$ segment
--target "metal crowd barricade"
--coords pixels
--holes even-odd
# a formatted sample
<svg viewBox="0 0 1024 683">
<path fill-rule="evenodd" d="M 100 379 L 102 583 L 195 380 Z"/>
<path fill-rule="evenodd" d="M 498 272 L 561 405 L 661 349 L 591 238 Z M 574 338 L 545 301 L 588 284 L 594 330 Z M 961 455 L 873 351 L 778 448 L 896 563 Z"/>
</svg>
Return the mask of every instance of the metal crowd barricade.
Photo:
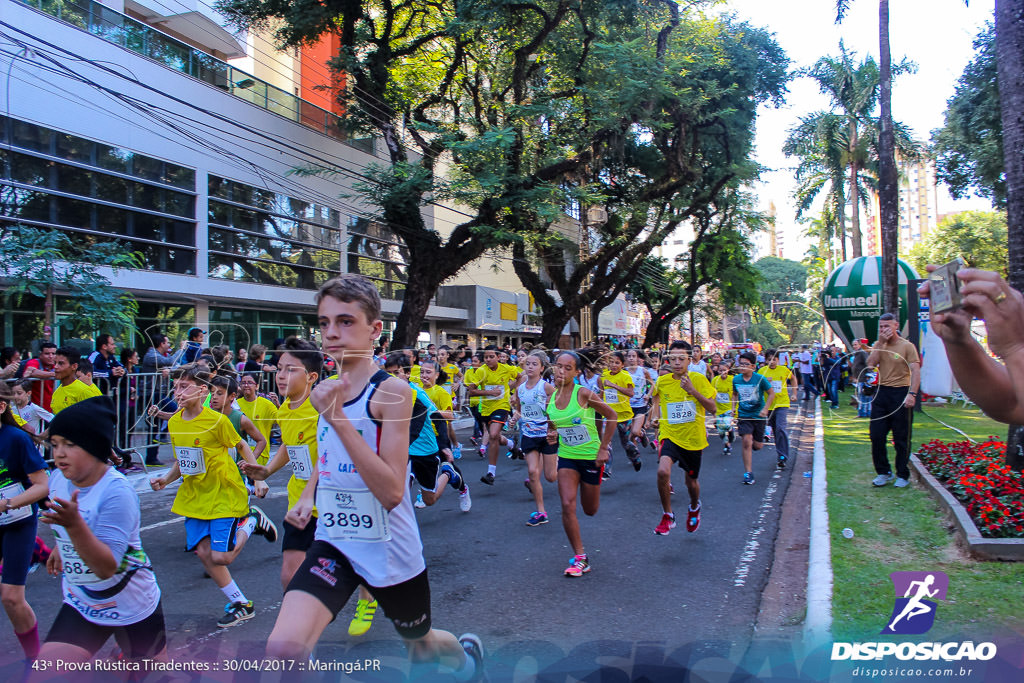
<svg viewBox="0 0 1024 683">
<path fill-rule="evenodd" d="M 170 443 L 166 428 L 166 420 L 149 415 L 150 408 L 155 405 L 160 411 L 173 412 L 173 383 L 171 370 L 152 373 L 134 372 L 117 381 L 110 381 L 107 395 L 114 404 L 116 415 L 115 437 L 114 441 L 116 446 L 127 451 L 134 451 L 143 465 L 148 451 L 152 450 L 152 455 L 157 455 L 159 447 Z M 271 372 L 262 372 L 258 384 L 260 393 L 276 394 L 275 374 Z M 28 378 L 33 382 L 49 382 L 55 384 L 57 380 Z M 46 448 L 44 454 L 48 463 L 52 465 L 52 457 Z M 39 432 L 47 426 L 43 424 L 32 426 Z M 101 381 L 96 384 L 102 388 L 106 382 Z"/>
</svg>

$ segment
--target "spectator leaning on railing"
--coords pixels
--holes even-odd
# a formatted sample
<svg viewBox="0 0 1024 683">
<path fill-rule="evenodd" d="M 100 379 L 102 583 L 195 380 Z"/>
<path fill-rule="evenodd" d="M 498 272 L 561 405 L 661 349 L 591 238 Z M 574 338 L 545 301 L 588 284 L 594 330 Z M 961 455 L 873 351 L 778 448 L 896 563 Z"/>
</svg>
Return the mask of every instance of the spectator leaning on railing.
<svg viewBox="0 0 1024 683">
<path fill-rule="evenodd" d="M 43 342 L 40 346 L 40 352 L 38 357 L 30 360 L 26 363 L 23 378 L 39 380 L 33 385 L 32 394 L 32 402 L 50 411 L 52 395 L 56 387 L 54 370 L 56 359 L 57 344 L 51 342 Z"/>
<path fill-rule="evenodd" d="M 990 417 L 1005 423 L 1024 424 L 1024 296 L 995 272 L 975 269 L 961 269 L 957 274 L 962 284 L 960 291 L 963 305 L 957 310 L 930 314 L 931 327 L 943 341 L 955 379 L 963 392 Z M 991 357 L 971 335 L 970 328 L 973 317 L 985 320 L 989 348 L 1002 362 Z M 927 282 L 918 289 L 921 296 L 929 297 L 929 286 Z M 929 265 L 927 269 L 930 273 L 936 267 Z"/>
<path fill-rule="evenodd" d="M 88 360 L 93 364 L 93 378 L 101 393 L 110 395 L 112 388 L 118 386 L 120 379 L 125 374 L 125 370 L 115 355 L 117 352 L 116 343 L 110 334 L 100 334 L 96 340 L 96 350 L 89 355 Z"/>
<path fill-rule="evenodd" d="M 15 347 L 4 347 L 0 352 L 0 380 L 15 379 L 20 368 L 21 354 Z"/>
</svg>

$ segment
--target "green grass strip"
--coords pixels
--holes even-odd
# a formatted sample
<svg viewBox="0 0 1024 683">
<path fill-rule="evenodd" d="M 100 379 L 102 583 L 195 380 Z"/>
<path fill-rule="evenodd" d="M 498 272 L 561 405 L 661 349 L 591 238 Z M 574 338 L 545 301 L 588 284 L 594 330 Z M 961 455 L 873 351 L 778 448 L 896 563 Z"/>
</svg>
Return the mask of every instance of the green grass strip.
<svg viewBox="0 0 1024 683">
<path fill-rule="evenodd" d="M 948 599 L 939 605 L 935 624 L 927 638 L 936 641 L 968 633 L 979 638 L 1008 628 L 1024 635 L 1024 616 L 1020 601 L 1024 591 L 1024 563 L 974 561 L 958 548 L 938 506 L 925 490 L 914 485 L 903 489 L 871 486 L 871 480 L 876 476 L 872 465 L 867 419 L 856 419 L 856 408 L 845 405 L 834 411 L 823 407 L 828 486 L 828 506 L 834 578 L 833 601 L 833 637 L 837 640 L 887 640 L 879 635 L 895 603 L 889 572 L 938 570 L 946 573 L 950 579 Z M 975 408 L 946 406 L 925 409 L 929 414 L 982 442 L 992 436 L 1005 441 L 1006 426 L 992 421 Z M 911 451 L 929 440 L 958 441 L 964 437 L 920 414 L 915 419 Z M 843 538 L 842 529 L 849 527 L 856 533 L 853 539 Z M 889 452 L 890 464 L 895 458 L 890 442 Z"/>
</svg>

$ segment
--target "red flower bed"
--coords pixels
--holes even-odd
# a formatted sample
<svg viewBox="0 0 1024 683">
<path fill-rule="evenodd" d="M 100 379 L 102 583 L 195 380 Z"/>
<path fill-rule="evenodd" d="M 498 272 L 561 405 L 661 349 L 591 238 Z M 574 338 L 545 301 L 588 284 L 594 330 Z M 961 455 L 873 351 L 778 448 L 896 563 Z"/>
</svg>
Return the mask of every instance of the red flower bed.
<svg viewBox="0 0 1024 683">
<path fill-rule="evenodd" d="M 921 446 L 917 456 L 931 473 L 962 503 L 983 536 L 991 538 L 1024 538 L 1024 474 L 1011 470 L 1005 463 L 1005 443 L 994 440 L 976 444 L 965 441 L 949 443 L 935 440 Z"/>
</svg>

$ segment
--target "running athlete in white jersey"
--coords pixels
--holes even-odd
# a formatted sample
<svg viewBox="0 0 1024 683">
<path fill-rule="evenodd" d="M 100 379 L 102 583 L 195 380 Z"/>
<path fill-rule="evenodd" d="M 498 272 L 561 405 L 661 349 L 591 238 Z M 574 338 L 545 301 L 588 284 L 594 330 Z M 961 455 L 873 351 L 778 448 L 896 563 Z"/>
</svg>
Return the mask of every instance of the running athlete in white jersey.
<svg viewBox="0 0 1024 683">
<path fill-rule="evenodd" d="M 324 352 L 337 362 L 339 379 L 323 381 L 312 391 L 311 400 L 320 417 L 317 433 L 319 455 L 309 483 L 285 518 L 300 529 L 308 523 L 315 503 L 318 514 L 315 538 L 303 562 L 287 588 L 277 620 L 266 647 L 268 656 L 284 659 L 307 659 L 325 630 L 361 583 L 368 587 L 405 642 L 413 664 L 435 662 L 451 670 L 457 680 L 465 681 L 482 674 L 483 649 L 478 637 L 468 633 L 457 639 L 452 633 L 432 628 L 428 578 L 408 483 L 409 459 L 409 424 L 413 401 L 408 385 L 378 369 L 372 360 L 372 348 L 382 329 L 380 297 L 374 285 L 359 275 L 343 274 L 323 284 L 316 297 Z"/>
<path fill-rule="evenodd" d="M 638 439 L 646 448 L 651 445 L 645 428 L 648 421 L 648 413 L 653 387 L 659 376 L 656 370 L 643 365 L 643 352 L 637 349 L 631 349 L 626 352 L 625 371 L 630 375 L 634 383 L 634 394 L 630 399 L 630 403 L 634 416 L 631 427 L 631 438 L 635 443 Z"/>
<path fill-rule="evenodd" d="M 537 350 L 521 357 L 526 379 L 518 385 L 513 396 L 513 423 L 519 422 L 521 434 L 521 448 L 525 455 L 529 476 L 524 483 L 534 498 L 537 510 L 531 514 L 525 525 L 533 527 L 548 523 L 548 517 L 544 504 L 541 474 L 551 483 L 557 480 L 557 445 L 547 442 L 547 415 L 546 410 L 549 398 L 554 391 L 553 385 L 542 380 L 542 373 L 548 367 L 547 353 Z"/>
</svg>

